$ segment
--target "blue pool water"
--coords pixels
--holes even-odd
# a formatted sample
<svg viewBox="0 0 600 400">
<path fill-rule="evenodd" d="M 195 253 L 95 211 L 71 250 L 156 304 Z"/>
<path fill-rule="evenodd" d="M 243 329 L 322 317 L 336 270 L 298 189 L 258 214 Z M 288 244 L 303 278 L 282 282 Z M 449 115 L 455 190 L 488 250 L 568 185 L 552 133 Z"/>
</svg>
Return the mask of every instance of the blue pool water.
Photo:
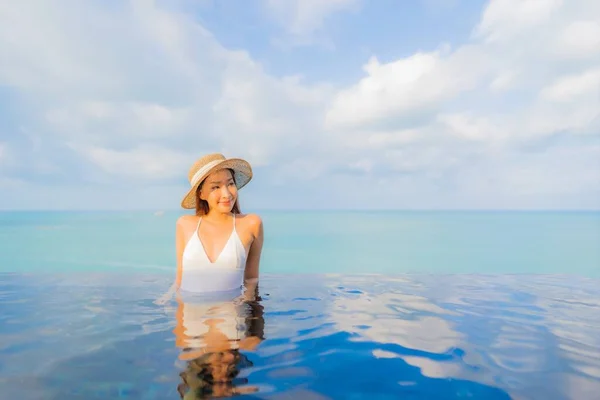
<svg viewBox="0 0 600 400">
<path fill-rule="evenodd" d="M 245 302 L 222 299 L 205 299 L 156 305 L 155 301 L 173 281 L 173 224 L 179 213 L 126 212 L 0 212 L 0 398 L 13 399 L 135 399 L 202 398 L 199 394 L 228 395 L 244 392 L 247 399 L 337 399 L 341 398 L 390 399 L 595 399 L 600 389 L 600 212 L 262 212 L 266 233 L 259 298 Z"/>
<path fill-rule="evenodd" d="M 216 362 L 238 370 L 227 384 L 219 384 L 205 377 L 204 390 L 251 390 L 249 398 L 337 399 L 341 398 L 390 399 L 402 398 L 447 399 L 593 399 L 600 390 L 600 299 L 598 280 L 560 276 L 472 275 L 329 275 L 308 275 L 291 279 L 286 275 L 264 276 L 258 300 L 214 316 L 223 320 L 237 317 L 237 329 L 224 328 L 227 337 L 256 338 L 255 347 L 237 352 L 238 362 Z M 1 318 L 0 345 L 0 391 L 4 398 L 37 399 L 119 398 L 150 399 L 180 398 L 178 390 L 184 375 L 189 383 L 199 371 L 178 356 L 185 353 L 176 329 L 181 305 L 175 302 L 160 307 L 152 302 L 169 282 L 164 275 L 99 273 L 53 274 L 4 274 L 0 275 Z M 185 321 L 189 329 L 204 317 L 198 314 Z"/>
</svg>

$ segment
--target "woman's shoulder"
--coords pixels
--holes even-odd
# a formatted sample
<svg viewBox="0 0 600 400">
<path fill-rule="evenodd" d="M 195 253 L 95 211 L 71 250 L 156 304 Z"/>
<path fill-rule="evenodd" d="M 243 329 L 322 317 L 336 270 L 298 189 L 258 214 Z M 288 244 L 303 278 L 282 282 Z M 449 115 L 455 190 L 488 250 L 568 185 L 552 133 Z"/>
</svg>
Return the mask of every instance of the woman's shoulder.
<svg viewBox="0 0 600 400">
<path fill-rule="evenodd" d="M 263 223 L 261 217 L 257 214 L 253 213 L 249 213 L 247 214 L 239 214 L 235 217 L 243 220 L 247 223 L 252 224 L 259 224 Z"/>
<path fill-rule="evenodd" d="M 183 227 L 197 222 L 198 218 L 196 215 L 187 214 L 181 216 L 176 220 L 176 224 L 177 226 L 181 226 Z"/>
<path fill-rule="evenodd" d="M 257 234 L 262 228 L 263 223 L 261 218 L 258 214 L 252 213 L 246 214 L 239 214 L 235 217 L 241 220 L 246 228 L 247 229 L 253 232 L 253 234 Z"/>
</svg>

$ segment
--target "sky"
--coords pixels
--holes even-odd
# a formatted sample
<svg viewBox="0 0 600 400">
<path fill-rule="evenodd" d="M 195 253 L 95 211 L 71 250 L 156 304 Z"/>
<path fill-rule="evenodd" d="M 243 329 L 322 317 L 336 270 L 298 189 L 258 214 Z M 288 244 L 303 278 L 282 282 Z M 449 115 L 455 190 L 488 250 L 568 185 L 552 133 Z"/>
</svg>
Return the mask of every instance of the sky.
<svg viewBox="0 0 600 400">
<path fill-rule="evenodd" d="M 592 0 L 377 0 L 227 0 L 62 0 L 0 0 L 0 209 L 121 209 L 176 210 L 189 186 L 186 173 L 197 157 L 215 152 L 248 160 L 253 166 L 254 180 L 240 191 L 241 210 L 282 209 L 600 209 L 600 2 Z"/>
</svg>

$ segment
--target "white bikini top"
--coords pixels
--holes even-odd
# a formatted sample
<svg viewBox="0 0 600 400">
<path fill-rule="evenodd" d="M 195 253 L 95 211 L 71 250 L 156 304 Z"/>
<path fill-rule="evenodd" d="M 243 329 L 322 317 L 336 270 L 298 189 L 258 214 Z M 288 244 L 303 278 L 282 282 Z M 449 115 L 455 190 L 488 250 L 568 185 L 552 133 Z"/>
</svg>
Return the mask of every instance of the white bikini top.
<svg viewBox="0 0 600 400">
<path fill-rule="evenodd" d="M 199 236 L 199 229 L 202 217 L 199 218 L 196 230 L 185 246 L 182 258 L 182 277 L 180 290 L 187 292 L 200 293 L 233 291 L 242 288 L 246 259 L 246 252 L 243 244 L 236 231 L 234 213 L 233 218 L 233 230 L 223 249 L 214 262 L 210 261 Z"/>
</svg>

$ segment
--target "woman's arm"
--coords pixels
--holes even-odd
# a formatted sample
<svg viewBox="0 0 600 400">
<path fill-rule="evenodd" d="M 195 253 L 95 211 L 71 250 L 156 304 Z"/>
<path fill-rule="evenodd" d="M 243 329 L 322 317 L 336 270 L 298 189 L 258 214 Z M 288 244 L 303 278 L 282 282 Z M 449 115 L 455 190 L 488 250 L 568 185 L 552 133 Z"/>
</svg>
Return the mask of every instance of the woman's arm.
<svg viewBox="0 0 600 400">
<path fill-rule="evenodd" d="M 173 295 L 179 288 L 181 284 L 182 272 L 182 258 L 183 252 L 185 245 L 185 224 L 184 217 L 180 217 L 176 223 L 175 241 L 176 257 L 176 274 L 174 282 L 165 294 L 155 301 L 155 304 L 161 305 L 166 303 Z"/>
<path fill-rule="evenodd" d="M 255 294 L 258 283 L 260 262 L 264 240 L 264 230 L 261 218 L 257 215 L 252 214 L 248 216 L 250 218 L 250 228 L 253 234 L 253 240 L 249 252 L 246 263 L 244 278 L 244 283 L 246 288 L 245 292 L 246 298 L 253 298 Z"/>
<path fill-rule="evenodd" d="M 177 220 L 176 225 L 175 241 L 176 257 L 176 276 L 174 285 L 178 290 L 181 284 L 182 274 L 182 259 L 183 253 L 185 246 L 185 223 L 183 215 Z"/>
</svg>

